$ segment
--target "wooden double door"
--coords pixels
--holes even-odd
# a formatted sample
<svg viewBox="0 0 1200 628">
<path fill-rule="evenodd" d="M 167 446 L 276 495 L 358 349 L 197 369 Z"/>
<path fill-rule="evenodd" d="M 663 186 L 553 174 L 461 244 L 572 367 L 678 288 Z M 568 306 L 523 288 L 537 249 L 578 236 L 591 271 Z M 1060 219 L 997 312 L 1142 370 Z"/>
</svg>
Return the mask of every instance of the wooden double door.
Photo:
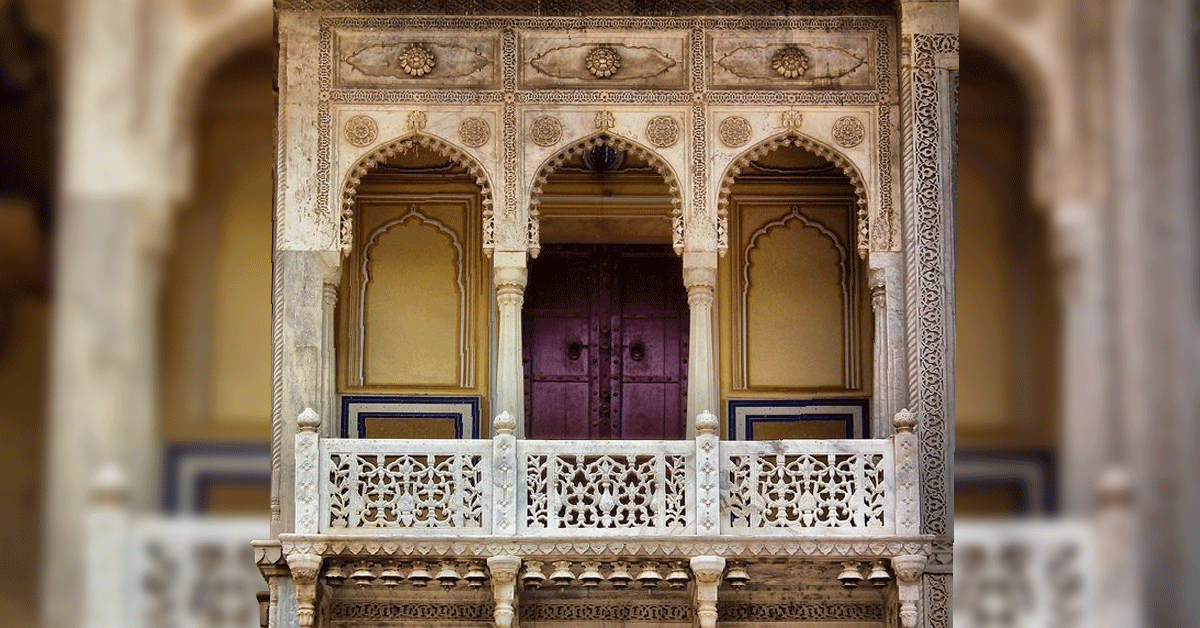
<svg viewBox="0 0 1200 628">
<path fill-rule="evenodd" d="M 526 426 L 527 437 L 538 439 L 680 439 L 685 435 L 688 311 L 680 260 L 668 247 L 623 245 L 564 245 L 545 248 L 531 265 L 523 314 Z"/>
</svg>

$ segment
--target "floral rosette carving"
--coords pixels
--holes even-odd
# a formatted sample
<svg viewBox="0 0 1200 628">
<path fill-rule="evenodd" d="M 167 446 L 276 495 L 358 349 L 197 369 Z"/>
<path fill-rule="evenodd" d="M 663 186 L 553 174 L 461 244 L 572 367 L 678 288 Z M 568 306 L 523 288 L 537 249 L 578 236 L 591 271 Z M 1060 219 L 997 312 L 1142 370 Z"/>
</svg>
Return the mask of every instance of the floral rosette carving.
<svg viewBox="0 0 1200 628">
<path fill-rule="evenodd" d="M 719 127 L 719 136 L 722 142 L 727 146 L 734 148 L 744 145 L 749 141 L 752 131 L 750 123 L 746 118 L 739 116 L 731 116 L 723 120 Z"/>
<path fill-rule="evenodd" d="M 477 148 L 483 146 L 490 140 L 491 132 L 490 127 L 484 118 L 472 117 L 463 120 L 460 124 L 459 131 L 459 136 L 462 142 L 468 147 Z"/>
<path fill-rule="evenodd" d="M 364 147 L 369 145 L 374 142 L 378 135 L 378 127 L 376 121 L 368 115 L 355 115 L 345 122 L 344 133 L 347 142 L 356 147 Z"/>
<path fill-rule="evenodd" d="M 851 148 L 861 143 L 865 136 L 865 129 L 863 123 L 858 118 L 850 116 L 839 117 L 834 123 L 831 132 L 835 141 L 841 146 L 847 148 Z"/>
<path fill-rule="evenodd" d="M 585 66 L 592 74 L 598 78 L 606 78 L 611 76 L 617 72 L 621 66 L 621 60 L 620 56 L 615 49 L 609 46 L 599 46 L 589 51 L 585 58 Z"/>
<path fill-rule="evenodd" d="M 800 47 L 793 45 L 787 45 L 776 51 L 771 60 L 771 66 L 777 73 L 786 78 L 793 79 L 803 75 L 809 67 L 809 60 L 807 55 Z"/>
<path fill-rule="evenodd" d="M 397 64 L 409 75 L 415 77 L 420 77 L 432 71 L 436 63 L 433 52 L 426 46 L 419 44 L 412 44 L 401 52 L 397 59 Z"/>
<path fill-rule="evenodd" d="M 677 120 L 670 116 L 656 116 L 649 121 L 646 128 L 646 135 L 651 144 L 659 148 L 664 148 L 672 146 L 678 141 L 680 133 L 680 126 Z"/>
<path fill-rule="evenodd" d="M 530 138 L 535 144 L 545 147 L 554 145 L 561 139 L 562 133 L 562 129 L 561 124 L 558 119 L 548 116 L 543 116 L 533 121 L 529 132 Z"/>
</svg>

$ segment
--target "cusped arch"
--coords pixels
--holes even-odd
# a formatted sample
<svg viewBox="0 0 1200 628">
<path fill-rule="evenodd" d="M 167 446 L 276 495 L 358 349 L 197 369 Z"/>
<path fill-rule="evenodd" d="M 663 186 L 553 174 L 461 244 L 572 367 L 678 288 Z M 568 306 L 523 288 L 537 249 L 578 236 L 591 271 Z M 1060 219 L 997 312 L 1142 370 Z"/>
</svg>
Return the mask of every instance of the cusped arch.
<svg viewBox="0 0 1200 628">
<path fill-rule="evenodd" d="M 678 176 L 669 163 L 655 151 L 635 141 L 608 131 L 603 131 L 585 137 L 572 143 L 542 162 L 533 180 L 530 190 L 528 231 L 530 255 L 536 258 L 540 250 L 540 227 L 538 207 L 544 186 L 550 176 L 567 161 L 590 150 L 603 146 L 630 153 L 643 159 L 661 176 L 668 187 L 672 205 L 672 236 L 673 248 L 677 254 L 682 254 L 683 246 L 682 192 Z"/>
<path fill-rule="evenodd" d="M 340 242 L 343 255 L 348 255 L 353 246 L 355 196 L 363 178 L 380 163 L 418 147 L 426 148 L 463 166 L 474 179 L 480 190 L 482 209 L 482 248 L 489 257 L 494 249 L 495 231 L 492 187 L 485 168 L 465 150 L 441 138 L 422 131 L 416 131 L 381 144 L 360 158 L 348 171 L 342 192 L 342 210 L 340 216 Z"/>
<path fill-rule="evenodd" d="M 858 209 L 856 213 L 856 246 L 859 256 L 865 259 L 869 251 L 869 226 L 867 207 L 867 193 L 865 179 L 852 161 L 830 146 L 795 131 L 787 132 L 768 138 L 746 150 L 733 160 L 726 170 L 722 179 L 718 195 L 718 252 L 723 255 L 728 250 L 728 214 L 731 191 L 735 178 L 753 162 L 770 153 L 781 148 L 791 146 L 804 149 L 829 161 L 839 168 L 849 179 L 854 189 Z"/>
</svg>

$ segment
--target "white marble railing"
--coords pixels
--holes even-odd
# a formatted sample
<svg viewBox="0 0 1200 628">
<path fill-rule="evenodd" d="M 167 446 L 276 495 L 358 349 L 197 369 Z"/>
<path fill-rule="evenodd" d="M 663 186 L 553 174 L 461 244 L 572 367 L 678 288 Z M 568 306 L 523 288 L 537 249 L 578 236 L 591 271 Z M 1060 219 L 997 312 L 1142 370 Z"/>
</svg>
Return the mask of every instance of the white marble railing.
<svg viewBox="0 0 1200 628">
<path fill-rule="evenodd" d="M 1092 522 L 1080 520 L 1036 521 L 961 521 L 956 523 L 954 558 L 954 625 L 966 628 L 996 628 L 1089 627 L 1113 625 L 1102 621 L 1103 614 L 1096 612 L 1101 604 L 1098 582 L 1100 572 L 1096 559 L 1097 540 Z"/>
<path fill-rule="evenodd" d="M 167 518 L 130 516 L 120 508 L 100 507 L 90 514 L 88 561 L 85 567 L 85 625 L 100 628 L 251 628 L 259 625 L 259 607 L 255 594 L 268 588 L 255 563 L 250 541 L 269 534 L 268 519 Z"/>
<path fill-rule="evenodd" d="M 297 435 L 297 533 L 528 537 L 713 535 L 750 537 L 806 534 L 879 536 L 916 534 L 916 446 L 911 424 L 904 423 L 893 438 L 868 440 L 804 440 L 761 442 L 722 442 L 717 438 L 715 417 L 704 415 L 694 441 L 556 441 L 516 440 L 508 417 L 501 415 L 492 440 L 412 440 L 320 439 L 314 428 Z"/>
</svg>

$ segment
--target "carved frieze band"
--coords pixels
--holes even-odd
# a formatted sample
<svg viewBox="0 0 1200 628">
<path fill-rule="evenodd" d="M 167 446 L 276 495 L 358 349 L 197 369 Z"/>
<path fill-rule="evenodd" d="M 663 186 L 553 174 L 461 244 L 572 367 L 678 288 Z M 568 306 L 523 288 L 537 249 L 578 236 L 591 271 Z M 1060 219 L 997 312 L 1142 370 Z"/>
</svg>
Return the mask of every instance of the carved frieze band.
<svg viewBox="0 0 1200 628">
<path fill-rule="evenodd" d="M 941 535 L 949 531 L 950 503 L 948 432 L 951 428 L 948 413 L 948 383 L 953 365 L 946 352 L 953 312 L 948 300 L 947 270 L 952 248 L 947 247 L 946 233 L 950 226 L 950 209 L 943 195 L 943 180 L 950 174 L 943 171 L 944 150 L 949 148 L 943 137 L 943 103 L 940 98 L 939 75 L 935 62 L 937 55 L 958 53 L 958 35 L 947 34 L 911 35 L 911 75 L 904 77 L 906 83 L 902 101 L 909 138 L 905 148 L 907 214 L 913 236 L 907 246 L 916 248 L 908 257 L 909 309 L 908 351 L 915 364 L 910 370 L 910 398 L 919 401 L 921 420 L 920 446 L 923 532 Z"/>
</svg>

